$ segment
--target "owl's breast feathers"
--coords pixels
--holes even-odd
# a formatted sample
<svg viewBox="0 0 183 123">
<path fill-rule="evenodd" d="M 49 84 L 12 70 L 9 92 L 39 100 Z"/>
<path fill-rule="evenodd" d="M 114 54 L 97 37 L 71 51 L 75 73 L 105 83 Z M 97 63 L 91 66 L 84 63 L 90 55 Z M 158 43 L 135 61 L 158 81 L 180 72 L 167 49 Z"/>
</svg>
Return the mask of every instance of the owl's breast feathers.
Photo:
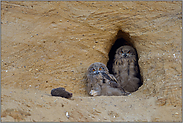
<svg viewBox="0 0 183 123">
<path fill-rule="evenodd" d="M 87 77 L 88 80 L 86 81 L 90 81 L 89 82 L 94 84 L 94 83 L 98 82 L 98 84 L 101 83 L 103 83 L 104 79 L 104 78 L 101 72 L 98 74 L 88 74 Z"/>
<path fill-rule="evenodd" d="M 114 60 L 114 64 L 117 65 L 122 65 L 127 63 L 130 64 L 132 62 L 136 63 L 136 58 L 125 58 L 121 59 L 115 58 Z"/>
<path fill-rule="evenodd" d="M 131 58 L 125 58 L 121 59 L 115 58 L 114 61 L 113 68 L 113 72 L 117 80 L 122 80 L 120 79 L 124 80 L 127 79 L 131 72 L 133 72 L 130 70 L 135 69 L 132 71 L 136 71 L 136 67 L 133 66 L 136 66 L 137 62 L 135 56 L 133 59 L 133 57 Z M 126 76 L 125 78 L 123 77 Z M 121 76 L 122 75 L 124 76 Z"/>
</svg>

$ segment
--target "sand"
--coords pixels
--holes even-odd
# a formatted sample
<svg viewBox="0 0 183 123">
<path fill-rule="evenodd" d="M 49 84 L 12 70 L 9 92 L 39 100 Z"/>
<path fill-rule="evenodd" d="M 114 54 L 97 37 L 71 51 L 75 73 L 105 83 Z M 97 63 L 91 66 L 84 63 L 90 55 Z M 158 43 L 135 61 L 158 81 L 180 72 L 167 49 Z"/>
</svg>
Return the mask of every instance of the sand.
<svg viewBox="0 0 183 123">
<path fill-rule="evenodd" d="M 182 2 L 160 2 L 154 1 L 146 2 L 142 1 L 126 2 L 81 2 L 47 2 L 19 2 L 10 1 L 12 2 L 3 1 L 1 4 L 1 91 L 1 122 L 9 122 L 20 121 L 25 122 L 114 122 L 121 122 L 125 121 L 138 122 L 172 121 L 181 122 L 182 118 L 182 58 L 181 40 L 182 38 L 182 10 L 181 8 Z M 107 64 L 108 59 L 108 54 L 115 41 L 122 37 L 128 42 L 131 42 L 137 50 L 139 59 L 139 63 L 143 84 L 137 91 L 128 96 L 106 96 L 90 97 L 86 92 L 86 72 L 88 67 L 95 62 L 100 62 Z M 54 97 L 50 95 L 52 88 L 63 87 L 74 95 L 71 99 L 67 99 L 60 97 Z"/>
</svg>

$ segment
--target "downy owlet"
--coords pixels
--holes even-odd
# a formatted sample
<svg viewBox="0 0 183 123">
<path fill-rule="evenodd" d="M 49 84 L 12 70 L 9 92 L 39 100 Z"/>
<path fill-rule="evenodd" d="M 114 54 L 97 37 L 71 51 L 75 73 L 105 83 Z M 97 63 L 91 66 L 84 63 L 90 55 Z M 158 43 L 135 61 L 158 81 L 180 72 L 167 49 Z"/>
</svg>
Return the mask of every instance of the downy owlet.
<svg viewBox="0 0 183 123">
<path fill-rule="evenodd" d="M 116 51 L 116 53 L 114 59 L 112 70 L 114 75 L 122 88 L 126 91 L 129 92 L 133 92 L 137 90 L 138 89 L 141 82 L 139 75 L 140 75 L 139 70 L 137 59 L 137 55 L 135 49 L 133 47 L 126 45 L 119 47 Z"/>
<path fill-rule="evenodd" d="M 116 78 L 111 74 L 109 74 L 107 67 L 106 68 L 105 64 L 98 62 L 91 64 L 88 69 L 87 74 L 87 80 L 88 82 L 87 87 L 87 91 L 89 95 L 96 96 L 101 96 L 99 95 L 108 96 L 116 96 L 127 95 L 122 88 L 120 88 L 119 84 L 117 82 Z"/>
</svg>

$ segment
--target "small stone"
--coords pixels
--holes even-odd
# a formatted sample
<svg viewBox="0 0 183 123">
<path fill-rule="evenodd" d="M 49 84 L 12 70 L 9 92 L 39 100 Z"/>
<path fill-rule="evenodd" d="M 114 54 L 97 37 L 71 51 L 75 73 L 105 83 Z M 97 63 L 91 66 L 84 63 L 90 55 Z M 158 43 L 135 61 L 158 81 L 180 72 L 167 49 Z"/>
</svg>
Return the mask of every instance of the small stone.
<svg viewBox="0 0 183 123">
<path fill-rule="evenodd" d="M 53 96 L 57 96 L 65 98 L 70 98 L 74 95 L 71 93 L 66 91 L 65 88 L 61 87 L 57 88 L 55 88 L 51 90 L 51 95 Z"/>
<path fill-rule="evenodd" d="M 174 114 L 178 115 L 180 113 L 177 112 Z"/>
<path fill-rule="evenodd" d="M 69 118 L 70 117 L 67 111 L 66 113 L 66 117 Z"/>
</svg>

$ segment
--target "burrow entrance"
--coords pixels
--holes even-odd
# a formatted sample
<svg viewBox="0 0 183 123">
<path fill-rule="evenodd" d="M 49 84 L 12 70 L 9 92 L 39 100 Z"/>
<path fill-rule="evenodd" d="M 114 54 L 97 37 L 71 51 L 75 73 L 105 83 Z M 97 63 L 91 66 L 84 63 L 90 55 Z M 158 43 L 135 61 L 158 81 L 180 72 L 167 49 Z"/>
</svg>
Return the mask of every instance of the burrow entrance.
<svg viewBox="0 0 183 123">
<path fill-rule="evenodd" d="M 140 72 L 140 68 L 138 64 L 138 54 L 137 50 L 134 45 L 134 41 L 131 39 L 129 34 L 124 32 L 121 30 L 119 30 L 117 34 L 115 39 L 113 40 L 115 41 L 112 47 L 111 48 L 111 49 L 108 55 L 109 59 L 109 61 L 107 63 L 107 68 L 109 69 L 109 73 L 112 74 L 114 74 L 112 69 L 113 65 L 114 57 L 117 49 L 122 46 L 127 45 L 128 45 L 132 46 L 135 50 L 137 54 L 137 63 L 139 70 L 138 69 L 138 74 L 135 76 L 138 77 L 140 80 L 139 87 L 142 86 L 143 82 L 142 76 L 141 76 Z"/>
</svg>

